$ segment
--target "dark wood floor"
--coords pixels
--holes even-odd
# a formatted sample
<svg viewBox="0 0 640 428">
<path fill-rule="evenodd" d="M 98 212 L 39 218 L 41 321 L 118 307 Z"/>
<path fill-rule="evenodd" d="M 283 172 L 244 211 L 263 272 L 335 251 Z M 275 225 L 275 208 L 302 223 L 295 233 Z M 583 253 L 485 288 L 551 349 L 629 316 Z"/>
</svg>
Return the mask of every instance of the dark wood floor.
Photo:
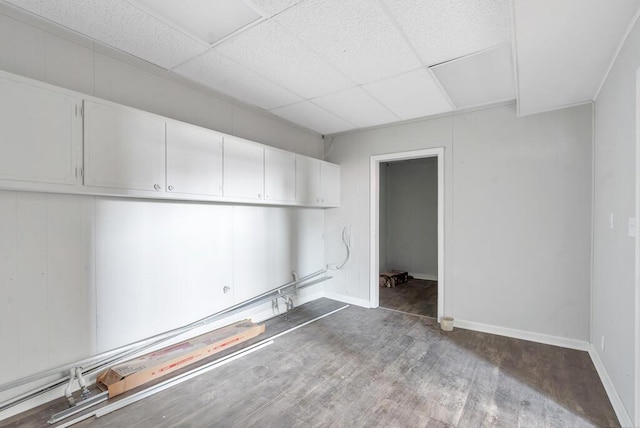
<svg viewBox="0 0 640 428">
<path fill-rule="evenodd" d="M 550 426 L 554 427 L 619 426 L 588 353 L 460 329 L 443 333 L 434 320 L 385 310 L 350 307 L 279 338 L 270 346 L 201 376 L 103 417 L 82 422 L 79 427 L 345 427 L 411 427 Z"/>
<path fill-rule="evenodd" d="M 435 318 L 437 317 L 437 305 L 438 293 L 437 281 L 414 279 L 410 279 L 408 282 L 396 285 L 396 287 L 380 287 L 379 300 L 379 305 L 384 308 Z"/>
</svg>

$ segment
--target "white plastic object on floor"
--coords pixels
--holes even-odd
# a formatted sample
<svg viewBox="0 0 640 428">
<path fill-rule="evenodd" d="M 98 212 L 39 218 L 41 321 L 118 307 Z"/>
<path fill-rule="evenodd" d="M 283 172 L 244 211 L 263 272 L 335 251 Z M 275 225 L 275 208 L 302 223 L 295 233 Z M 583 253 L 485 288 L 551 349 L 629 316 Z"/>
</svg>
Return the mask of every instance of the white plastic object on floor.
<svg viewBox="0 0 640 428">
<path fill-rule="evenodd" d="M 454 327 L 454 317 L 444 316 L 441 319 L 441 329 L 444 331 L 453 331 Z"/>
</svg>

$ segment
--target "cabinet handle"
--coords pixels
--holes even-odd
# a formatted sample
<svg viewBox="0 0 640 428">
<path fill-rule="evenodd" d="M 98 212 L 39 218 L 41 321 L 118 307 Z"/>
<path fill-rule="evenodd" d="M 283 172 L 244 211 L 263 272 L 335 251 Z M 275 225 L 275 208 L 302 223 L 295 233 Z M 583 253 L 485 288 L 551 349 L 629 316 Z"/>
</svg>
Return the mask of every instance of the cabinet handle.
<svg viewBox="0 0 640 428">
<path fill-rule="evenodd" d="M 172 191 L 174 190 L 174 186 L 173 185 L 169 185 L 168 187 L 168 191 Z"/>
<path fill-rule="evenodd" d="M 162 187 L 158 184 L 154 184 L 154 186 L 153 186 L 155 190 L 159 191 L 161 188 Z"/>
<path fill-rule="evenodd" d="M 223 293 L 226 294 L 231 290 L 231 288 L 227 286 L 226 286 L 224 287 L 223 288 Z"/>
<path fill-rule="evenodd" d="M 262 194 L 258 194 L 258 198 L 261 199 L 262 198 Z"/>
</svg>

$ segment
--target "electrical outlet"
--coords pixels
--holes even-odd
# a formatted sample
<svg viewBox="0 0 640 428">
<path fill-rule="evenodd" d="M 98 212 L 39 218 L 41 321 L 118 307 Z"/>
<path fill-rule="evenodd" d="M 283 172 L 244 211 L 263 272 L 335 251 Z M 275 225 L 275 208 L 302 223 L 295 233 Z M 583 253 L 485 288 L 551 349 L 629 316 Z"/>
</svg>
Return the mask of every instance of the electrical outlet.
<svg viewBox="0 0 640 428">
<path fill-rule="evenodd" d="M 604 351 L 605 349 L 605 336 L 603 336 L 605 335 L 601 336 L 601 350 Z"/>
</svg>

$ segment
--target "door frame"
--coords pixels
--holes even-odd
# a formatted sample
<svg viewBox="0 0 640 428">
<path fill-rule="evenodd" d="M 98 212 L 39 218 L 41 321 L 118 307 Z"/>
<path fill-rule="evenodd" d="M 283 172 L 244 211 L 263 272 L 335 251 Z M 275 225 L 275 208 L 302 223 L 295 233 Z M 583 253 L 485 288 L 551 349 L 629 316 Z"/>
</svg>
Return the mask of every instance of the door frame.
<svg viewBox="0 0 640 428">
<path fill-rule="evenodd" d="M 635 406 L 635 415 L 631 415 L 634 420 L 634 424 L 640 426 L 640 234 L 637 229 L 640 224 L 640 67 L 636 72 L 636 113 L 635 117 L 636 123 L 636 134 L 635 185 L 635 208 L 636 230 L 634 246 L 635 246 L 635 270 L 634 274 L 635 290 L 635 374 L 634 384 Z"/>
<path fill-rule="evenodd" d="M 433 157 L 437 157 L 438 177 L 438 190 L 437 194 L 438 204 L 438 293 L 437 316 L 438 323 L 444 314 L 444 292 L 445 288 L 444 273 L 444 158 L 444 147 L 433 148 L 376 155 L 370 156 L 370 300 L 369 304 L 371 308 L 379 307 L 379 235 L 380 163 L 392 161 L 397 161 Z"/>
</svg>

